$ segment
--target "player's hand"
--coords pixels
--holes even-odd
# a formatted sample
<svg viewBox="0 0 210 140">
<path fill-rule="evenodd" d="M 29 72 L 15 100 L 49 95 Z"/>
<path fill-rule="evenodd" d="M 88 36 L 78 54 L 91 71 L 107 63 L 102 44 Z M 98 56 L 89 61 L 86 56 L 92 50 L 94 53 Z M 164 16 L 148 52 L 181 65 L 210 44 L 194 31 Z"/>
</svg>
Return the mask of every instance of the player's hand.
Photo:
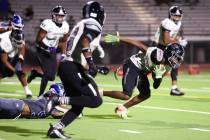
<svg viewBox="0 0 210 140">
<path fill-rule="evenodd" d="M 88 74 L 89 74 L 93 77 L 95 77 L 97 74 L 98 70 L 96 66 L 97 65 L 92 64 L 94 65 L 89 65 Z"/>
<path fill-rule="evenodd" d="M 67 56 L 65 54 L 61 54 L 60 59 L 60 61 L 63 61 Z"/>
<path fill-rule="evenodd" d="M 186 39 L 180 39 L 179 42 L 180 45 L 184 47 L 186 47 L 188 43 Z"/>
<path fill-rule="evenodd" d="M 155 79 L 160 79 L 164 76 L 163 75 L 166 71 L 165 66 L 163 65 L 156 65 L 156 66 L 153 71 L 155 74 Z"/>
<path fill-rule="evenodd" d="M 104 75 L 107 75 L 109 72 L 110 71 L 108 67 L 104 66 L 99 67 L 98 65 L 97 69 L 98 67 L 98 72 Z"/>
<path fill-rule="evenodd" d="M 119 43 L 120 41 L 120 37 L 119 32 L 116 32 L 116 35 L 113 35 L 109 34 L 105 36 L 104 37 L 104 42 L 109 43 Z"/>
<path fill-rule="evenodd" d="M 50 53 L 56 53 L 56 48 L 54 47 L 49 47 L 48 50 Z"/>
</svg>

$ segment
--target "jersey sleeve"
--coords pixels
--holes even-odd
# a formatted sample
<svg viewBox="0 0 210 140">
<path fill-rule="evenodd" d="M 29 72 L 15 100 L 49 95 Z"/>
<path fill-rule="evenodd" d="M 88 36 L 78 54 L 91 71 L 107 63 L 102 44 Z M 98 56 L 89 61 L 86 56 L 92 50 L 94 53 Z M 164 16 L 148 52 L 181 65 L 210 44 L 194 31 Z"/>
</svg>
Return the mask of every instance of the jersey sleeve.
<svg viewBox="0 0 210 140">
<path fill-rule="evenodd" d="M 101 34 L 101 30 L 95 25 L 92 25 L 86 24 L 84 28 L 84 31 L 82 36 L 85 37 L 91 42 L 98 36 Z"/>
<path fill-rule="evenodd" d="M 45 20 L 40 24 L 40 28 L 46 31 L 48 31 L 50 28 L 50 20 L 47 19 Z"/>
<path fill-rule="evenodd" d="M 66 22 L 64 22 L 64 34 L 68 34 L 69 32 L 69 24 Z"/>
</svg>

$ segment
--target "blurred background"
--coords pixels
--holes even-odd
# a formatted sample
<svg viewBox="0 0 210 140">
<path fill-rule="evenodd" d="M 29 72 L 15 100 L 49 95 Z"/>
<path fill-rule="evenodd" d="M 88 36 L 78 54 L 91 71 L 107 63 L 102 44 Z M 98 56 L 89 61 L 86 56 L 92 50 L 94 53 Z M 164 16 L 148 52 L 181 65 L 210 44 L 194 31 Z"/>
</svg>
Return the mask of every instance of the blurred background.
<svg viewBox="0 0 210 140">
<path fill-rule="evenodd" d="M 152 47 L 152 41 L 156 31 L 162 20 L 168 17 L 168 10 L 170 6 L 177 5 L 181 7 L 184 13 L 182 22 L 184 26 L 184 36 L 188 41 L 188 45 L 186 48 L 185 60 L 182 69 L 186 69 L 193 68 L 199 72 L 201 70 L 210 70 L 210 54 L 209 56 L 210 48 L 210 0 L 95 0 L 98 1 L 104 6 L 106 14 L 106 21 L 104 25 L 103 35 L 110 34 L 116 34 L 116 31 L 119 31 L 121 36 L 127 36 L 142 41 Z M 6 21 L 16 13 L 21 15 L 24 19 L 25 23 L 24 31 L 28 49 L 26 65 L 34 64 L 33 59 L 33 49 L 36 36 L 41 21 L 47 18 L 51 18 L 51 9 L 57 5 L 62 5 L 66 10 L 68 14 L 66 20 L 70 25 L 70 29 L 81 19 L 83 6 L 88 0 L 0 0 L 0 21 L 2 22 Z M 97 51 L 95 55 L 98 64 L 105 65 L 115 65 L 122 64 L 124 59 L 139 51 L 135 47 L 131 47 L 124 44 L 106 44 L 102 41 L 101 43 L 105 51 L 105 58 L 101 59 L 97 57 Z"/>
</svg>

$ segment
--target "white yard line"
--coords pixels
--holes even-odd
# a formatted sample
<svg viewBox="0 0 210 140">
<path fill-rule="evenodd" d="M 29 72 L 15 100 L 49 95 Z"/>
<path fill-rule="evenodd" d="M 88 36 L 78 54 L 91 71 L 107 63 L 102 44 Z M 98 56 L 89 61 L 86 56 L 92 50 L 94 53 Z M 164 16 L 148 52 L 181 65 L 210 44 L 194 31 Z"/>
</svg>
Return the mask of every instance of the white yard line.
<svg viewBox="0 0 210 140">
<path fill-rule="evenodd" d="M 125 130 L 127 129 L 123 130 L 123 129 L 118 131 L 122 132 L 135 134 L 140 134 L 144 132 L 135 131 L 133 130 Z"/>
<path fill-rule="evenodd" d="M 159 107 L 149 106 L 137 106 L 139 105 L 133 107 L 139 108 L 143 108 L 157 110 L 165 110 L 170 111 L 181 112 L 192 113 L 201 114 L 210 115 L 210 112 L 199 111 L 189 110 L 180 109 L 172 108 Z M 118 105 L 118 103 L 113 103 L 105 102 L 102 104 L 114 105 Z"/>
<path fill-rule="evenodd" d="M 18 96 L 16 97 L 24 96 L 24 94 L 9 93 L 1 92 L 0 91 L 0 96 L 4 95 L 5 96 Z"/>
<path fill-rule="evenodd" d="M 210 130 L 206 129 L 196 128 L 188 128 L 195 131 L 210 132 Z"/>
</svg>

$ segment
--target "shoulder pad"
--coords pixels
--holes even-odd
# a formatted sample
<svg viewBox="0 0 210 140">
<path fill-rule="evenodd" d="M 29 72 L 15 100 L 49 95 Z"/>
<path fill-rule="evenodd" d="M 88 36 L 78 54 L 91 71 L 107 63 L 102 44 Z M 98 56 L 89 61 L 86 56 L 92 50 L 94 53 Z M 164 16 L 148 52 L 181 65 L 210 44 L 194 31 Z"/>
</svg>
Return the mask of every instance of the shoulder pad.
<svg viewBox="0 0 210 140">
<path fill-rule="evenodd" d="M 100 32 L 102 32 L 102 27 L 95 19 L 89 18 L 90 19 L 85 19 L 85 23 L 84 21 L 86 28 Z"/>
<path fill-rule="evenodd" d="M 48 30 L 52 25 L 53 21 L 50 19 L 46 19 L 43 21 L 42 22 L 40 25 L 40 29 L 41 28 L 45 30 Z"/>
<path fill-rule="evenodd" d="M 175 23 L 169 19 L 167 18 L 165 19 L 161 22 L 162 27 L 166 29 L 171 31 L 174 27 L 175 25 Z"/>
</svg>

